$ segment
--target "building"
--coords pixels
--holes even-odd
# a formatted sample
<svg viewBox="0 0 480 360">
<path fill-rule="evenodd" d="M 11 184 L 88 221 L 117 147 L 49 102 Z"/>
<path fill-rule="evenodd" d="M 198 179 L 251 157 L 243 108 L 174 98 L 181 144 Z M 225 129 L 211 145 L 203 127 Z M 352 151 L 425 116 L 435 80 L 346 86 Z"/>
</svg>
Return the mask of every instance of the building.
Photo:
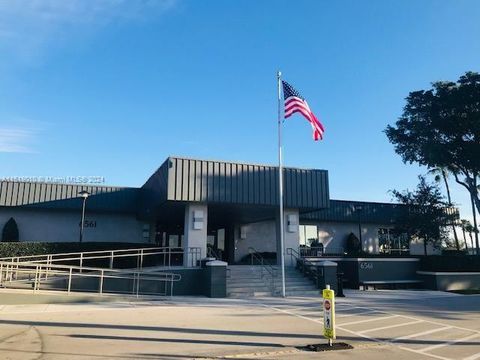
<svg viewBox="0 0 480 360">
<path fill-rule="evenodd" d="M 90 192 L 86 205 L 84 241 L 148 243 L 166 247 L 199 248 L 203 257 L 211 251 L 229 263 L 239 262 L 252 251 L 275 254 L 278 250 L 278 168 L 273 166 L 169 157 L 141 188 L 94 186 L 54 183 L 3 181 L 0 185 L 0 227 L 13 217 L 18 225 L 21 241 L 78 242 L 82 200 L 78 194 L 81 190 Z M 365 252 L 376 253 L 394 248 L 409 247 L 391 233 L 395 220 L 402 206 L 397 204 L 331 200 L 329 194 L 328 171 L 312 169 L 284 168 L 285 187 L 285 246 L 296 250 L 300 247 L 318 246 L 331 253 L 343 253 L 347 246 L 347 237 L 352 233 L 359 239 Z"/>
</svg>

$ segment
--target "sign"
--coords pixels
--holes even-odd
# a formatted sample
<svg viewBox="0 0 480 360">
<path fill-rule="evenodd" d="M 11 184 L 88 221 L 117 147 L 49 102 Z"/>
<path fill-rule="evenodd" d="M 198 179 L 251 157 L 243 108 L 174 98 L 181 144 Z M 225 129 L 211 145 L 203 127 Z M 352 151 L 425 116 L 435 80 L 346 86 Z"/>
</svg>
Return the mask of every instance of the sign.
<svg viewBox="0 0 480 360">
<path fill-rule="evenodd" d="M 360 264 L 360 268 L 363 269 L 368 270 L 372 270 L 373 268 L 373 263 L 367 262 L 361 262 Z"/>
<path fill-rule="evenodd" d="M 324 328 L 323 335 L 328 339 L 336 339 L 335 324 L 335 298 L 334 291 L 328 288 L 323 290 L 322 294 L 323 300 L 323 306 Z"/>
<path fill-rule="evenodd" d="M 96 220 L 84 220 L 84 228 L 96 228 L 97 226 L 97 224 Z M 80 220 L 79 225 L 80 228 L 82 224 Z"/>
</svg>

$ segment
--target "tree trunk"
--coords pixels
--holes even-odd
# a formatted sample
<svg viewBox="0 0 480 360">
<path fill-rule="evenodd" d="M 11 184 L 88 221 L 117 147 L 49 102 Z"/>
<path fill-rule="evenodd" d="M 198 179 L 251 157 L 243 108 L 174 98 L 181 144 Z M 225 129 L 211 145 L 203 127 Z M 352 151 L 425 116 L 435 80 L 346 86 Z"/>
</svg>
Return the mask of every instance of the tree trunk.
<svg viewBox="0 0 480 360">
<path fill-rule="evenodd" d="M 476 178 L 479 174 L 473 174 L 473 176 L 465 172 L 462 174 L 466 176 L 465 181 L 460 180 L 457 173 L 453 172 L 456 182 L 464 187 L 469 191 L 471 199 L 472 208 L 474 224 L 475 235 L 476 243 L 476 254 L 480 256 L 480 248 L 479 244 L 478 231 L 476 219 L 476 211 L 480 212 L 480 203 L 479 192 L 477 188 L 477 182 Z"/>
<path fill-rule="evenodd" d="M 427 240 L 425 237 L 423 242 L 424 248 L 424 255 L 427 256 Z"/>
<path fill-rule="evenodd" d="M 441 171 L 446 190 L 447 194 L 448 203 L 450 207 L 452 207 L 452 203 L 450 191 L 448 182 L 447 177 L 446 171 L 442 169 Z M 455 223 L 453 223 L 452 226 L 455 242 L 457 251 L 461 250 L 460 249 L 460 245 L 456 229 Z"/>
<path fill-rule="evenodd" d="M 473 217 L 473 223 L 475 236 L 476 250 L 476 255 L 480 255 L 480 249 L 479 244 L 478 231 L 476 215 L 476 210 L 474 204 L 474 198 L 475 197 L 471 196 L 472 207 Z"/>
<path fill-rule="evenodd" d="M 465 230 L 463 226 L 463 223 L 462 225 L 462 229 L 464 241 L 466 250 L 467 250 L 467 255 L 468 253 L 469 255 L 467 242 Z"/>
</svg>

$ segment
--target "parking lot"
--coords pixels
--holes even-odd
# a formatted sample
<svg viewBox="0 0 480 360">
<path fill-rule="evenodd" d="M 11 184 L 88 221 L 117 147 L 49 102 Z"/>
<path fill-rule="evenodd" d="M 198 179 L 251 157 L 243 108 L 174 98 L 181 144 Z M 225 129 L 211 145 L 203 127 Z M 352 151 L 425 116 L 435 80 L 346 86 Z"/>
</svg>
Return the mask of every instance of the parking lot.
<svg viewBox="0 0 480 360">
<path fill-rule="evenodd" d="M 396 291 L 378 291 L 374 292 L 349 292 L 349 299 L 340 299 L 337 304 L 337 329 L 340 340 L 361 345 L 368 342 L 391 346 L 414 354 L 418 357 L 427 357 L 441 359 L 480 359 L 480 297 L 476 296 L 469 297 L 438 292 Z M 291 299 L 286 305 L 281 302 L 265 305 L 277 311 L 310 321 L 322 323 L 321 307 L 317 302 L 310 299 Z"/>
<path fill-rule="evenodd" d="M 186 297 L 167 299 L 149 299 L 96 302 L 99 298 L 91 298 L 95 302 L 52 304 L 3 304 L 0 309 L 0 359 L 228 359 L 285 359 L 336 358 L 341 359 L 358 358 L 381 359 L 480 359 L 480 295 L 463 296 L 438 292 L 397 290 L 399 291 L 348 291 L 345 298 L 337 298 L 337 340 L 353 345 L 354 349 L 323 353 L 306 352 L 297 347 L 325 342 L 321 335 L 323 321 L 320 297 L 233 299 L 214 299 Z"/>
</svg>

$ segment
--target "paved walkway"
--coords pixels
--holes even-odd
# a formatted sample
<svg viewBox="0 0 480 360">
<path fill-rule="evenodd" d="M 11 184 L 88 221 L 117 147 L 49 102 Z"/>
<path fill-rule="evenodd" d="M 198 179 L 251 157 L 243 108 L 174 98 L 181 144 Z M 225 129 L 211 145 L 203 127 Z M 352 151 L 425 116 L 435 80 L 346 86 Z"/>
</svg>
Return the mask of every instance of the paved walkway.
<svg viewBox="0 0 480 360">
<path fill-rule="evenodd" d="M 298 359 L 327 358 L 327 353 L 312 353 L 298 350 L 296 346 L 326 342 L 322 337 L 321 299 L 317 297 L 237 299 L 214 299 L 182 297 L 157 301 L 126 301 L 97 303 L 0 305 L 0 359 L 229 359 Z M 480 359 L 480 296 L 465 296 L 425 291 L 349 291 L 346 298 L 337 299 L 338 340 L 352 344 L 355 349 L 328 353 L 329 359 L 367 358 L 372 359 Z"/>
</svg>

